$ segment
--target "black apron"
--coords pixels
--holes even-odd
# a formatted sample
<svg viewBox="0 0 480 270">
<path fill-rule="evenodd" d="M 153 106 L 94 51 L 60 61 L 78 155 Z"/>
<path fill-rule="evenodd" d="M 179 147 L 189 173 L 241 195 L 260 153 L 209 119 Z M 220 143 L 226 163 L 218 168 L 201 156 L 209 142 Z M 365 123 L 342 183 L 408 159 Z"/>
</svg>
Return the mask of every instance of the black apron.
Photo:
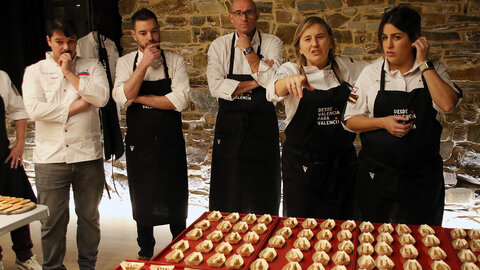
<svg viewBox="0 0 480 270">
<path fill-rule="evenodd" d="M 266 89 L 260 86 L 241 95 L 232 101 L 219 99 L 219 110 L 216 121 L 212 158 L 209 210 L 218 210 L 226 212 L 254 213 L 261 214 L 268 213 L 274 215 L 278 215 L 280 199 L 280 160 L 278 126 L 277 118 L 274 104 L 266 100 Z M 235 34 L 234 32 L 231 49 L 229 73 L 226 78 L 241 81 L 239 82 L 253 80 L 252 75 L 240 74 L 233 74 L 233 69 L 235 50 Z M 261 44 L 261 37 L 259 33 L 260 43 L 257 49 L 257 55 L 262 58 L 260 50 Z"/>
<path fill-rule="evenodd" d="M 357 190 L 362 219 L 377 222 L 441 225 L 443 216 L 445 190 L 443 175 L 443 163 L 439 152 L 440 138 L 442 127 L 436 119 L 437 113 L 433 107 L 430 93 L 423 77 L 424 88 L 418 88 L 409 93 L 404 91 L 385 91 L 385 62 L 382 66 L 380 88 L 374 104 L 374 117 L 383 117 L 391 115 L 399 115 L 408 117 L 414 124 L 413 128 L 402 138 L 395 137 L 386 130 L 382 129 L 361 133 L 362 149 L 359 153 L 357 171 Z"/>
<path fill-rule="evenodd" d="M 165 110 L 155 109 L 139 103 L 132 103 L 127 109 L 127 123 L 126 146 L 127 169 L 130 193 L 132 204 L 133 216 L 137 223 L 143 225 L 159 225 L 183 221 L 187 218 L 188 198 L 188 183 L 185 144 L 182 131 L 182 121 L 180 112 L 173 110 Z M 171 80 L 168 74 L 168 69 L 163 51 L 161 51 L 165 75 L 165 79 L 154 81 L 143 81 L 138 96 L 162 96 L 171 92 Z M 135 57 L 133 69 L 135 70 L 138 56 L 138 52 Z"/>
<path fill-rule="evenodd" d="M 10 168 L 12 160 L 5 164 L 5 160 L 10 153 L 8 136 L 5 123 L 5 107 L 3 98 L 0 95 L 0 118 L 1 122 L 0 127 L 0 195 L 18 197 L 33 200 L 31 201 L 36 202 L 36 197 L 29 182 L 23 166 L 20 166 L 15 169 Z"/>
<path fill-rule="evenodd" d="M 351 92 L 348 82 L 341 82 L 335 74 L 340 83 L 339 86 L 326 90 L 318 90 L 310 91 L 303 88 L 303 97 L 300 101 L 294 116 L 285 131 L 286 137 L 282 154 L 282 164 L 284 207 L 284 216 L 343 219 L 352 219 L 352 194 L 356 161 L 356 151 L 353 144 L 356 134 L 345 130 L 342 126 L 341 119 L 349 96 Z"/>
</svg>

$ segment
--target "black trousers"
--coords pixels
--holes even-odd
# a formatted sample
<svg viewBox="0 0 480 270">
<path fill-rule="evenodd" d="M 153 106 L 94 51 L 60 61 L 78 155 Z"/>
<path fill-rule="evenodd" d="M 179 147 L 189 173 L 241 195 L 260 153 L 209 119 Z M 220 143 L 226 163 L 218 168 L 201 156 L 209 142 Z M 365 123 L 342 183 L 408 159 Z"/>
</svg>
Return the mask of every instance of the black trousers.
<svg viewBox="0 0 480 270">
<path fill-rule="evenodd" d="M 154 247 L 156 242 L 153 234 L 154 232 L 154 226 L 144 225 L 137 223 L 137 242 L 140 248 L 138 255 L 141 256 L 150 258 L 153 257 Z M 170 231 L 172 235 L 172 239 L 178 236 L 186 227 L 186 220 L 176 223 L 170 223 Z"/>
</svg>

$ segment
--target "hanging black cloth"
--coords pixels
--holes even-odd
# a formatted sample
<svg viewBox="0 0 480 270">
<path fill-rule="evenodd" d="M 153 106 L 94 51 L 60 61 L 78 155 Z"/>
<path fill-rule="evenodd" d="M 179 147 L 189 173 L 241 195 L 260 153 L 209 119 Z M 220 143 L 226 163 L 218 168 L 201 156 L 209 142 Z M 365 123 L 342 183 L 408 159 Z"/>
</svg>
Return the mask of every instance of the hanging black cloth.
<svg viewBox="0 0 480 270">
<path fill-rule="evenodd" d="M 108 102 L 104 107 L 100 108 L 100 115 L 104 139 L 104 150 L 105 160 L 109 160 L 113 155 L 115 160 L 119 159 L 123 155 L 124 151 L 123 139 L 120 128 L 116 104 L 112 97 L 113 81 L 111 77 L 108 55 L 105 47 L 104 36 L 97 31 L 99 55 L 99 60 L 105 69 L 109 85 L 110 96 Z"/>
</svg>

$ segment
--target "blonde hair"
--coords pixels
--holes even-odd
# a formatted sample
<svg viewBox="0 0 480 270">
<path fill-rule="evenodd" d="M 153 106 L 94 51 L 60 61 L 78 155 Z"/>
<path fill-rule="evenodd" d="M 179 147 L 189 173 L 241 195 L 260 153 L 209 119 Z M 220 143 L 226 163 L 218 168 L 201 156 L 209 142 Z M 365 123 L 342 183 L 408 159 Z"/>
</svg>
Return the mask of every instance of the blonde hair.
<svg viewBox="0 0 480 270">
<path fill-rule="evenodd" d="M 317 24 L 322 25 L 326 30 L 331 40 L 332 45 L 329 51 L 328 55 L 328 59 L 332 66 L 332 68 L 339 77 L 341 84 L 343 81 L 343 77 L 341 73 L 338 65 L 335 60 L 335 41 L 333 35 L 332 28 L 321 18 L 316 16 L 312 16 L 306 18 L 303 22 L 298 25 L 294 35 L 294 44 L 296 60 L 297 67 L 301 74 L 305 76 L 305 72 L 303 68 L 307 63 L 307 61 L 304 55 L 300 53 L 300 41 L 301 37 L 305 30 L 312 26 L 312 25 Z"/>
</svg>

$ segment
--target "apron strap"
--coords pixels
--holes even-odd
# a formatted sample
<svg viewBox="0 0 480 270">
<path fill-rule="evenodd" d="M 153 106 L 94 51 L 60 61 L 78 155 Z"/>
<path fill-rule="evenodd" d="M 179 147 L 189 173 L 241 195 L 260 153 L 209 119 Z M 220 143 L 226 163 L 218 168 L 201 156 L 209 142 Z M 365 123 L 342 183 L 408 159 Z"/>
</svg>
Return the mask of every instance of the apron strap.
<svg viewBox="0 0 480 270">
<path fill-rule="evenodd" d="M 227 74 L 233 74 L 233 67 L 235 55 L 235 48 L 236 34 L 234 31 L 231 45 L 230 60 L 229 69 L 229 73 Z M 263 55 L 261 55 L 261 50 L 262 38 L 260 32 L 258 32 L 259 40 L 259 44 L 257 48 L 257 54 L 260 59 L 263 59 Z M 257 32 L 256 29 L 255 32 Z"/>
<path fill-rule="evenodd" d="M 384 68 L 385 64 L 385 60 L 384 59 L 381 69 L 381 75 L 380 86 L 380 90 L 378 91 L 385 91 L 385 72 Z"/>
<path fill-rule="evenodd" d="M 163 62 L 165 77 L 165 79 L 169 79 L 168 68 L 166 61 L 166 59 L 163 50 L 160 50 L 161 55 Z M 137 52 L 134 59 L 133 64 L 133 71 L 135 71 L 136 67 L 136 63 L 138 59 L 138 50 Z"/>
</svg>

